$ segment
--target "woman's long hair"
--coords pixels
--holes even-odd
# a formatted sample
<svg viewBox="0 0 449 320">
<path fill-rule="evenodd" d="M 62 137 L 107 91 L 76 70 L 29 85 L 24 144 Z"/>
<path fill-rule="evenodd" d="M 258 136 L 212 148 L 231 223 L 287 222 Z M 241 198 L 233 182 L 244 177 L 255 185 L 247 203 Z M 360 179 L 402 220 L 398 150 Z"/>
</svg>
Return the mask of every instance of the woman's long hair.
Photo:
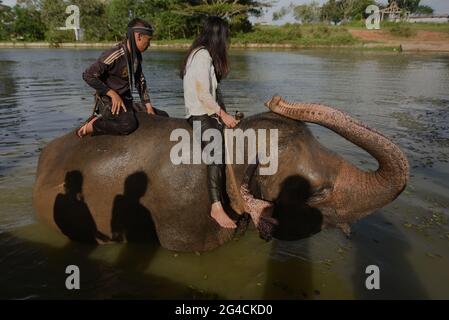
<svg viewBox="0 0 449 320">
<path fill-rule="evenodd" d="M 208 17 L 205 22 L 202 30 L 189 49 L 182 63 L 180 75 L 182 79 L 186 71 L 186 65 L 190 55 L 194 50 L 200 47 L 207 49 L 212 58 L 216 76 L 218 82 L 225 77 L 229 72 L 229 68 L 227 52 L 227 46 L 229 39 L 229 27 L 226 21 L 218 17 Z"/>
</svg>

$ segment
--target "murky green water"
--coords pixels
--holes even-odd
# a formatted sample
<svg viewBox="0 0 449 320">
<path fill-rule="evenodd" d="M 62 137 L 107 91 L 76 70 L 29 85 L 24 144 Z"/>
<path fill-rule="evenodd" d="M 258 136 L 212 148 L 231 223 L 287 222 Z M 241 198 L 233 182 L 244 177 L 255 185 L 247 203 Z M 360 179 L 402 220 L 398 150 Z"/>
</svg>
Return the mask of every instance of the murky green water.
<svg viewBox="0 0 449 320">
<path fill-rule="evenodd" d="M 243 110 L 247 115 L 265 111 L 263 101 L 277 93 L 293 101 L 311 101 L 332 105 L 350 113 L 393 138 L 407 152 L 412 168 L 410 184 L 404 193 L 392 204 L 354 225 L 352 239 L 346 239 L 338 230 L 328 230 L 306 240 L 288 242 L 274 241 L 266 243 L 259 239 L 255 231 L 251 229 L 242 237 L 212 252 L 197 254 L 174 253 L 158 247 L 143 245 L 112 245 L 93 247 L 72 243 L 37 222 L 30 202 L 39 150 L 54 138 L 74 128 L 91 110 L 92 91 L 81 79 L 82 70 L 100 54 L 95 50 L 2 50 L 0 56 L 0 298 L 248 298 L 322 299 L 329 298 L 449 298 L 449 121 L 449 55 L 414 55 L 341 51 L 233 51 L 232 56 L 232 74 L 222 85 L 229 110 Z M 177 69 L 183 52 L 150 50 L 145 59 L 145 72 L 150 84 L 154 104 L 174 116 L 183 117 L 182 83 L 177 77 Z M 311 124 L 312 129 L 323 144 L 364 168 L 375 168 L 375 163 L 367 154 L 326 129 Z M 81 290 L 74 292 L 65 289 L 65 266 L 75 264 L 81 268 Z M 365 268 L 372 264 L 379 266 L 381 274 L 381 289 L 370 291 L 365 288 Z"/>
</svg>

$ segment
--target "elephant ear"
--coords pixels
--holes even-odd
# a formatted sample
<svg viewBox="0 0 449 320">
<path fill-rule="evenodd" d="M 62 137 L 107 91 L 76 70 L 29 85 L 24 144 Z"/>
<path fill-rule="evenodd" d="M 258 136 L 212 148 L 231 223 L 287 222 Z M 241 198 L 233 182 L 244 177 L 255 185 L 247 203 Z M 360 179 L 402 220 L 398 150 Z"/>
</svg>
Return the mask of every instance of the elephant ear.
<svg viewBox="0 0 449 320">
<path fill-rule="evenodd" d="M 240 193 L 244 203 L 244 208 L 247 213 L 251 216 L 252 220 L 259 232 L 260 237 L 267 241 L 271 241 L 273 232 L 275 226 L 278 225 L 278 221 L 272 217 L 274 206 L 271 202 L 255 198 L 251 193 L 249 185 L 252 177 L 258 165 L 258 161 L 256 158 L 256 164 L 250 164 L 247 169 L 245 175 L 243 182 L 240 188 Z"/>
</svg>

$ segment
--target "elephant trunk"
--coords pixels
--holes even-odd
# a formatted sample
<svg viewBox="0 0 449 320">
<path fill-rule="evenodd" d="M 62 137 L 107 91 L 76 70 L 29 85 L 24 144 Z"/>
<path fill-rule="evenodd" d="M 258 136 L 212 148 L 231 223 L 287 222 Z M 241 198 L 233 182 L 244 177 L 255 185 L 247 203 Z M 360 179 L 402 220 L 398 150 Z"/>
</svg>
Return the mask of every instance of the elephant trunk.
<svg viewBox="0 0 449 320">
<path fill-rule="evenodd" d="M 276 95 L 266 105 L 272 111 L 281 115 L 294 119 L 318 124 L 328 128 L 365 150 L 378 161 L 379 167 L 375 172 L 362 171 L 350 163 L 342 160 L 330 199 L 330 206 L 335 208 L 336 216 L 331 224 L 343 224 L 353 222 L 384 206 L 394 200 L 404 189 L 408 181 L 409 169 L 409 164 L 404 154 L 397 145 L 380 133 L 348 115 L 342 112 L 326 106 L 318 104 L 288 103 Z"/>
</svg>

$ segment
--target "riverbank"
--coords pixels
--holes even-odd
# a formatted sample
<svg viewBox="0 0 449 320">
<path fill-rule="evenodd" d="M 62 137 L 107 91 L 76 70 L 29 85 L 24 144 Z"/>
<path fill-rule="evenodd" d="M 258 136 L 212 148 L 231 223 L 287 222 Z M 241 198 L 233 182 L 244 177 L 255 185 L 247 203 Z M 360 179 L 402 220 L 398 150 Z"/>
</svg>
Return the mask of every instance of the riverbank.
<svg viewBox="0 0 449 320">
<path fill-rule="evenodd" d="M 404 44 L 401 48 L 401 43 L 362 43 L 351 45 L 301 45 L 293 44 L 271 43 L 237 43 L 231 45 L 231 48 L 238 49 L 255 49 L 259 48 L 264 49 L 317 49 L 321 48 L 338 49 L 363 50 L 399 51 L 428 51 L 449 52 L 449 49 L 438 45 L 412 44 Z M 0 42 L 0 49 L 34 49 L 43 48 L 84 49 L 101 49 L 108 48 L 114 45 L 114 42 L 90 43 L 83 42 L 73 43 L 61 43 L 56 45 L 46 42 Z M 169 49 L 185 49 L 189 47 L 191 43 L 175 43 L 166 42 L 162 43 L 152 43 L 152 48 Z M 440 49 L 445 48 L 445 50 Z"/>
<path fill-rule="evenodd" d="M 418 52 L 449 52 L 449 26 L 413 24 L 384 24 L 381 30 L 368 30 L 360 25 L 356 24 L 335 27 L 322 24 L 306 25 L 293 24 L 282 26 L 256 26 L 253 32 L 237 34 L 231 39 L 231 48 L 271 48 L 275 49 L 336 48 L 355 50 L 372 50 Z M 115 44 L 112 42 L 70 42 L 64 43 L 36 42 L 11 41 L 7 42 L 0 42 L 0 48 L 75 48 L 80 49 L 87 48 L 107 48 Z M 188 48 L 192 42 L 192 39 L 180 39 L 176 40 L 154 40 L 151 46 L 157 48 L 180 49 Z"/>
<path fill-rule="evenodd" d="M 396 50 L 400 46 L 384 46 L 372 43 L 360 43 L 352 45 L 307 45 L 283 43 L 233 43 L 230 48 L 257 48 L 290 49 L 313 48 L 337 48 L 360 49 L 369 49 L 382 48 L 388 50 Z M 47 42 L 21 42 L 0 42 L 0 48 L 9 49 L 20 49 L 43 48 L 66 48 L 84 49 L 107 48 L 113 46 L 116 42 L 101 42 L 97 43 L 81 42 L 76 42 L 54 44 Z M 157 48 L 180 49 L 188 48 L 191 44 L 191 42 L 168 41 L 162 41 L 160 42 L 152 42 L 151 47 Z"/>
<path fill-rule="evenodd" d="M 394 36 L 388 30 L 377 30 L 349 29 L 350 34 L 365 44 L 365 48 L 371 46 L 374 48 L 387 47 L 399 48 L 400 47 L 402 51 L 425 52 L 449 52 L 449 33 L 433 31 L 418 30 L 413 36 L 407 37 Z"/>
</svg>

